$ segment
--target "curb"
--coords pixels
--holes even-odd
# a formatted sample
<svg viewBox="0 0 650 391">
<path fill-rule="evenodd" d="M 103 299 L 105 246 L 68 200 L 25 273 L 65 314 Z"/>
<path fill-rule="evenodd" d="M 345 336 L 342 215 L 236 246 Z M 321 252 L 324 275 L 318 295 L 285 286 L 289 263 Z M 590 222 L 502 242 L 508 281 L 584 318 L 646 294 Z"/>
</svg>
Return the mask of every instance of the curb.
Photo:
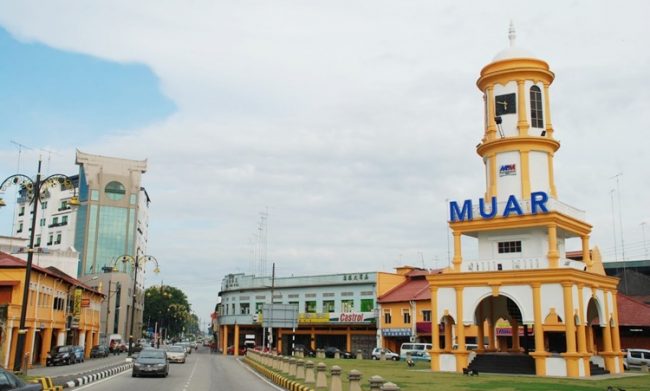
<svg viewBox="0 0 650 391">
<path fill-rule="evenodd" d="M 257 372 L 264 376 L 272 382 L 281 387 L 287 390 L 292 391 L 314 391 L 313 389 L 296 381 L 287 378 L 271 370 L 247 357 L 244 357 L 243 362 L 253 368 Z"/>
<path fill-rule="evenodd" d="M 88 384 L 101 379 L 114 375 L 127 370 L 131 368 L 133 364 L 131 363 L 127 363 L 118 366 L 103 370 L 99 372 L 78 377 L 61 383 L 55 379 L 55 383 L 64 387 L 65 388 L 77 387 L 78 386 Z"/>
</svg>

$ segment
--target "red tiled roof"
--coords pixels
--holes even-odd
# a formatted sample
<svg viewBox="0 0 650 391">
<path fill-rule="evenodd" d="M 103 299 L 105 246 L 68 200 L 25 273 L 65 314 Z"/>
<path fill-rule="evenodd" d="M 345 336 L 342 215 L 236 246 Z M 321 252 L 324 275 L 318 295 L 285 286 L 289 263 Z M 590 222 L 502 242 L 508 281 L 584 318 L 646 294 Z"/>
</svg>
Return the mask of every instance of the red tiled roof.
<svg viewBox="0 0 650 391">
<path fill-rule="evenodd" d="M 617 297 L 618 315 L 619 325 L 626 326 L 646 326 L 650 325 L 650 305 L 638 301 L 628 296 L 618 293 Z"/>
<path fill-rule="evenodd" d="M 429 282 L 425 279 L 412 279 L 404 282 L 393 289 L 378 299 L 378 303 L 401 302 L 415 300 L 419 300 L 430 299 Z M 422 298 L 415 298 L 419 296 Z"/>
<path fill-rule="evenodd" d="M 93 292 L 97 294 L 103 295 L 102 293 L 86 285 L 80 281 L 68 275 L 55 267 L 44 268 L 34 264 L 32 264 L 32 270 L 40 272 L 49 275 L 53 277 L 62 279 L 74 286 L 77 286 Z M 24 260 L 6 253 L 0 251 L 0 268 L 26 268 L 27 262 Z"/>
</svg>

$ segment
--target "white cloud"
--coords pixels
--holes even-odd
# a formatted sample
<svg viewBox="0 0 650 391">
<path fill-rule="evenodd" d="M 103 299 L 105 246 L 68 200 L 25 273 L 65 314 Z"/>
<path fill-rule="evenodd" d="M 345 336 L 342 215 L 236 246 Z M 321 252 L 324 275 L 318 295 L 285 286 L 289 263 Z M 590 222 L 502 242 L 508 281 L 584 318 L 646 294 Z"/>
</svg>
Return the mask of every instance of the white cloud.
<svg viewBox="0 0 650 391">
<path fill-rule="evenodd" d="M 641 222 L 650 220 L 645 194 L 649 188 L 646 126 L 648 122 L 650 62 L 645 40 L 649 35 L 647 2 L 545 2 L 533 5 L 516 2 L 458 4 L 454 2 L 253 2 L 37 2 L 4 3 L 0 23 L 20 38 L 115 61 L 144 63 L 157 73 L 164 91 L 177 105 L 180 111 L 167 120 L 134 132 L 116 132 L 91 145 L 70 145 L 65 164 L 72 168 L 73 150 L 150 160 L 144 182 L 152 197 L 150 250 L 162 263 L 164 281 L 186 288 L 196 307 L 205 313 L 212 307 L 223 273 L 250 271 L 251 236 L 255 234 L 260 211 L 269 208 L 269 260 L 277 262 L 280 274 L 296 274 L 387 269 L 400 262 L 442 266 L 447 261 L 446 200 L 480 196 L 484 187 L 483 168 L 474 148 L 482 135 L 482 100 L 474 84 L 482 67 L 507 44 L 506 34 L 509 17 L 516 21 L 520 44 L 548 62 L 558 77 L 551 90 L 553 123 L 563 146 L 556 155 L 556 179 L 561 200 L 588 211 L 589 221 L 594 224 L 592 243 L 600 245 L 606 255 L 613 256 L 610 189 L 617 187 L 611 177 L 621 171 L 625 241 L 641 255 Z"/>
</svg>

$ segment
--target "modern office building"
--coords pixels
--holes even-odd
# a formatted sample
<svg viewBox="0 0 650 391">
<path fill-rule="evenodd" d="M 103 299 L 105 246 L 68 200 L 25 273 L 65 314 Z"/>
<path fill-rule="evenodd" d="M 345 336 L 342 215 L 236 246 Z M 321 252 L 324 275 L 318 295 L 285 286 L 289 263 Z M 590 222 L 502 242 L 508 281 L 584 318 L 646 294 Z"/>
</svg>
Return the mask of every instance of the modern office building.
<svg viewBox="0 0 650 391">
<path fill-rule="evenodd" d="M 254 338 L 256 345 L 261 346 L 269 341 L 262 328 L 262 307 L 272 302 L 271 294 L 275 304 L 292 304 L 296 306 L 298 326 L 295 331 L 290 328 L 272 329 L 272 349 L 289 355 L 292 343 L 299 344 L 312 349 L 323 348 L 333 346 L 345 351 L 355 352 L 361 349 L 367 357 L 377 344 L 376 309 L 376 273 L 372 272 L 352 273 L 274 278 L 242 274 L 230 274 L 224 277 L 219 294 L 221 300 L 218 319 L 222 349 L 232 346 L 236 355 L 248 335 L 249 340 Z"/>
<path fill-rule="evenodd" d="M 109 299 L 103 302 L 101 336 L 103 341 L 104 332 L 121 334 L 125 338 L 129 336 L 133 285 L 133 268 L 131 262 L 123 263 L 117 260 L 122 255 L 133 256 L 146 254 L 148 233 L 148 210 L 150 199 L 141 182 L 142 174 L 146 172 L 147 160 L 142 161 L 95 155 L 76 151 L 76 163 L 79 167 L 79 174 L 71 176 L 73 189 L 66 189 L 60 186 L 50 187 L 41 201 L 36 215 L 35 246 L 34 264 L 45 267 L 53 266 L 95 288 L 101 287 Z M 7 238 L 8 246 L 29 238 L 32 214 L 29 201 L 24 194 L 19 193 L 15 215 L 13 235 L 16 239 Z M 139 272 L 136 287 L 136 303 L 134 332 L 138 337 L 142 328 L 143 292 L 144 274 Z M 76 192 L 81 204 L 76 209 L 67 203 Z M 26 241 L 22 246 L 13 254 L 26 260 Z M 110 311 L 106 306 L 110 302 Z"/>
<path fill-rule="evenodd" d="M 81 205 L 77 209 L 74 247 L 80 254 L 78 266 L 78 275 L 81 280 L 89 284 L 97 284 L 91 281 L 102 281 L 103 291 L 111 298 L 105 302 L 102 311 L 102 338 L 106 337 L 104 332 L 121 334 L 125 339 L 129 337 L 131 309 L 133 293 L 133 264 L 118 262 L 118 257 L 125 255 L 135 256 L 146 254 L 148 233 L 148 210 L 150 199 L 141 182 L 142 174 L 146 172 L 147 166 L 146 160 L 142 161 L 95 155 L 77 151 L 76 156 L 76 163 L 79 167 L 78 194 Z M 142 329 L 142 317 L 144 301 L 144 273 L 139 272 L 135 290 L 134 337 L 139 337 Z M 110 311 L 106 306 L 110 301 L 112 307 Z"/>
</svg>

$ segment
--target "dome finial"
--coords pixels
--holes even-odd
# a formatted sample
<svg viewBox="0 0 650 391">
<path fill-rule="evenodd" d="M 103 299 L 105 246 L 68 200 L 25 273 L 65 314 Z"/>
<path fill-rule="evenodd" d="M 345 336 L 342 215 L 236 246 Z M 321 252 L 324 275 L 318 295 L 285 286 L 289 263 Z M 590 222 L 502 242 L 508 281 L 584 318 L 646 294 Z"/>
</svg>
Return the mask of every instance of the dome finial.
<svg viewBox="0 0 650 391">
<path fill-rule="evenodd" d="M 516 34 L 513 20 L 510 21 L 509 32 L 508 36 L 510 43 L 510 47 L 514 47 L 515 45 Z"/>
</svg>

